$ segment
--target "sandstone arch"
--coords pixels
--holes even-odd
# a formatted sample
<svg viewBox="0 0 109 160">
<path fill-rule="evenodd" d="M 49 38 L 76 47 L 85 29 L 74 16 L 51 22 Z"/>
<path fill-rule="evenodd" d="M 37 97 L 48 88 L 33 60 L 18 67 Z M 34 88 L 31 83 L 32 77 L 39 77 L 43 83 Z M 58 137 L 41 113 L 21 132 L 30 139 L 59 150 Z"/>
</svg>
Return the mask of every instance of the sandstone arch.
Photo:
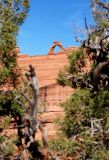
<svg viewBox="0 0 109 160">
<path fill-rule="evenodd" d="M 58 47 L 62 50 L 64 50 L 64 48 L 61 42 L 57 41 L 53 42 L 53 43 L 48 53 L 48 55 L 55 55 L 55 51 L 54 50 L 56 46 L 60 46 Z"/>
</svg>

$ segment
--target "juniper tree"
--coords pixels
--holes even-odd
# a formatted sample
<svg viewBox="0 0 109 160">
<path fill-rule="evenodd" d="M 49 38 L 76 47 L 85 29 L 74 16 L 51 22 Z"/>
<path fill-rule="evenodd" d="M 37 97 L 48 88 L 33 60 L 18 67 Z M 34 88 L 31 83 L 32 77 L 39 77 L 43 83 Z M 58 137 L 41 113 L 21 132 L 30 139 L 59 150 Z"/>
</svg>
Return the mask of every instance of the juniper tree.
<svg viewBox="0 0 109 160">
<path fill-rule="evenodd" d="M 0 67 L 0 87 L 6 83 L 10 84 L 11 86 L 15 86 L 16 84 L 17 78 L 18 78 L 16 70 L 17 65 L 16 58 L 17 57 L 16 52 L 14 49 L 16 48 L 17 42 L 16 38 L 18 34 L 20 26 L 22 25 L 24 21 L 27 16 L 29 9 L 29 0 L 20 0 L 22 1 L 16 0 L 1 0 L 0 3 Z"/>
<path fill-rule="evenodd" d="M 19 69 L 17 65 L 17 56 L 16 49 L 15 49 L 17 45 L 17 36 L 19 32 L 20 27 L 24 22 L 24 21 L 28 14 L 29 8 L 29 0 L 0 0 L 0 115 L 8 114 L 14 117 L 15 118 L 19 117 L 19 122 L 22 112 L 23 112 L 21 107 L 19 105 L 15 100 L 15 98 L 18 94 L 15 89 L 16 86 L 17 88 L 18 80 L 18 79 L 20 75 Z M 20 96 L 21 100 L 23 99 Z M 11 86 L 11 91 L 10 89 Z"/>
<path fill-rule="evenodd" d="M 77 39 L 81 44 L 80 48 L 76 51 L 68 55 L 69 65 L 59 72 L 57 80 L 59 84 L 64 86 L 69 84 L 73 88 L 78 89 L 71 97 L 71 98 L 61 105 L 65 108 L 65 116 L 62 123 L 62 130 L 66 136 L 72 138 L 76 136 L 82 137 L 84 140 L 83 144 L 86 145 L 86 140 L 83 135 L 91 136 L 91 119 L 101 120 L 102 130 L 99 130 L 98 135 L 93 135 L 93 138 L 89 139 L 92 141 L 92 149 L 87 150 L 88 146 L 83 149 L 82 155 L 85 159 L 97 157 L 97 154 L 94 154 L 93 152 L 97 152 L 96 147 L 98 147 L 98 151 L 100 149 L 99 145 L 95 147 L 95 151 L 93 151 L 94 147 L 94 143 L 100 144 L 102 149 L 105 153 L 101 153 L 108 156 L 107 151 L 109 147 L 109 138 L 108 134 L 109 128 L 109 103 L 108 99 L 109 93 L 109 3 L 99 0 L 91 0 L 92 13 L 95 21 L 93 26 L 88 26 L 87 22 L 85 21 L 86 30 L 87 38 L 83 40 Z M 87 70 L 87 66 L 89 67 Z"/>
</svg>

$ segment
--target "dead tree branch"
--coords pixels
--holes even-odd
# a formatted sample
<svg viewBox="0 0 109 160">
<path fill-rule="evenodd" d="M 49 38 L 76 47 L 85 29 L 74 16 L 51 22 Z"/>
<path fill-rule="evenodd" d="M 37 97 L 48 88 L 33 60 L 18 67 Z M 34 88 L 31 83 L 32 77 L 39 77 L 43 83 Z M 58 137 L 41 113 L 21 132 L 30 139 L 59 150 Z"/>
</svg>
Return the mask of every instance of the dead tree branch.
<svg viewBox="0 0 109 160">
<path fill-rule="evenodd" d="M 105 9 L 109 10 L 109 3 L 99 1 L 95 2 L 99 5 L 100 5 Z"/>
<path fill-rule="evenodd" d="M 38 93 L 39 91 L 38 86 L 38 82 L 36 76 L 35 70 L 33 66 L 31 65 L 29 65 L 29 69 L 27 73 L 26 74 L 27 79 L 29 83 L 28 83 L 31 88 L 32 92 L 31 94 L 31 98 L 24 92 L 20 93 L 24 98 L 29 105 L 29 107 L 25 107 L 27 106 L 21 104 L 17 98 L 16 101 L 16 102 L 23 107 L 25 111 L 25 115 L 21 118 L 19 118 L 19 123 L 17 123 L 18 130 L 20 139 L 22 145 L 26 150 L 30 151 L 32 147 L 35 142 L 35 136 L 38 128 L 41 132 L 42 136 L 42 141 L 44 146 L 48 146 L 47 138 L 47 134 L 44 128 L 43 129 L 44 122 L 38 119 Z M 45 111 L 45 106 L 44 109 Z M 23 145 L 22 143 L 23 140 Z M 26 145 L 26 149 L 25 147 Z"/>
</svg>

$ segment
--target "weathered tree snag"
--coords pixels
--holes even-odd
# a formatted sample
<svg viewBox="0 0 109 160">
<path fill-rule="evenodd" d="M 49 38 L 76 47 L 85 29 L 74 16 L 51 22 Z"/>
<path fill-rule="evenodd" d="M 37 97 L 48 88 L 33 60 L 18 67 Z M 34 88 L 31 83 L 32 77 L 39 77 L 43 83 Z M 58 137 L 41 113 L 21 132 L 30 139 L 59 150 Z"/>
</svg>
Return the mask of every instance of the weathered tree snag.
<svg viewBox="0 0 109 160">
<path fill-rule="evenodd" d="M 28 73 L 26 73 L 26 76 L 30 86 L 32 90 L 32 93 L 31 98 L 23 92 L 20 94 L 25 98 L 29 105 L 30 106 L 28 110 L 24 104 L 23 107 L 25 111 L 25 114 L 20 123 L 17 123 L 18 127 L 18 133 L 20 140 L 20 146 L 22 142 L 22 145 L 24 149 L 24 150 L 28 150 L 32 155 L 34 159 L 36 155 L 37 159 L 39 154 L 41 156 L 38 151 L 38 150 L 34 148 L 35 146 L 36 141 L 35 140 L 35 136 L 38 128 L 40 130 L 42 135 L 42 139 L 43 145 L 47 147 L 48 145 L 46 133 L 42 125 L 45 123 L 37 118 L 39 117 L 37 116 L 38 112 L 38 82 L 37 80 L 35 71 L 33 66 L 31 64 L 29 67 Z M 39 157 L 39 160 L 44 159 L 40 157 Z M 37 154 L 38 152 L 38 156 Z"/>
<path fill-rule="evenodd" d="M 36 74 L 34 70 L 34 67 L 31 65 L 29 66 L 30 68 L 27 74 L 26 73 L 27 78 L 30 82 L 30 86 L 32 89 L 33 93 L 33 97 L 31 100 L 26 94 L 22 93 L 22 94 L 26 99 L 29 103 L 31 107 L 30 110 L 29 117 L 30 115 L 31 119 L 36 118 L 38 109 L 38 82 L 36 78 Z"/>
<path fill-rule="evenodd" d="M 43 145 L 47 147 L 48 146 L 47 137 L 47 133 L 44 129 L 42 125 L 40 125 L 39 128 L 42 134 L 42 139 Z"/>
<path fill-rule="evenodd" d="M 100 82 L 101 78 L 104 82 L 105 78 L 108 78 L 107 75 L 102 75 L 102 72 L 103 68 L 109 65 L 109 64 L 108 60 L 107 62 L 102 62 L 97 65 L 93 72 L 93 81 L 95 89 L 98 91 L 98 86 Z"/>
</svg>

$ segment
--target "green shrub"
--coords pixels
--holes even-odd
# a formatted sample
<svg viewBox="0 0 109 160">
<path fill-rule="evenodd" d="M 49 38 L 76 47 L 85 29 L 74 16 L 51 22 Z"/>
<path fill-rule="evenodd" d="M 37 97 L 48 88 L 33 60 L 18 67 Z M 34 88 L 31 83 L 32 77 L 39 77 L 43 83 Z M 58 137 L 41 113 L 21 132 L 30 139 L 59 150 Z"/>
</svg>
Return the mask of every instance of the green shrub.
<svg viewBox="0 0 109 160">
<path fill-rule="evenodd" d="M 13 155 L 15 151 L 15 147 L 13 143 L 11 142 L 6 143 L 4 146 L 3 144 L 2 151 L 5 156 Z"/>
<path fill-rule="evenodd" d="M 7 129 L 11 120 L 11 117 L 10 116 L 6 116 L 4 117 L 3 117 L 2 121 L 1 128 L 6 129 Z"/>
<path fill-rule="evenodd" d="M 60 123 L 60 126 L 62 131 L 67 137 L 71 137 L 75 135 L 75 134 L 79 134 L 86 131 L 87 129 L 91 127 L 91 118 L 101 119 L 101 118 L 106 121 L 108 120 L 108 111 L 107 109 L 109 105 L 109 98 L 108 100 L 109 95 L 109 91 L 105 90 L 104 91 L 100 91 L 97 95 L 92 94 L 89 90 L 83 89 L 77 89 L 74 94 L 67 100 L 61 104 L 61 107 L 63 107 L 65 114 L 64 118 L 63 119 Z M 109 125 L 109 122 L 107 122 L 105 122 L 104 126 L 108 123 Z"/>
<path fill-rule="evenodd" d="M 66 70 L 71 74 L 74 74 L 80 70 L 80 68 L 84 67 L 85 65 L 84 52 L 82 48 L 80 48 L 76 51 L 72 52 L 73 53 L 68 55 L 69 65 L 69 69 Z"/>
<path fill-rule="evenodd" d="M 76 134 L 78 134 L 84 131 L 86 130 L 84 129 L 90 126 L 90 119 L 93 113 L 93 111 L 91 107 L 90 106 L 92 103 L 93 105 L 93 99 L 91 97 L 91 93 L 87 90 L 80 89 L 82 90 L 77 90 L 68 100 L 61 104 L 62 107 L 64 108 L 65 114 L 63 121 L 61 123 L 61 128 L 63 132 L 66 136 L 71 137 Z"/>
<path fill-rule="evenodd" d="M 0 136 L 0 143 L 2 144 L 5 140 L 6 139 L 5 136 L 1 135 Z"/>
<path fill-rule="evenodd" d="M 66 154 L 67 156 L 71 156 L 75 154 L 78 146 L 77 142 L 70 139 L 62 138 L 54 140 L 53 140 L 49 142 L 49 148 L 52 150 L 57 151 L 62 154 Z"/>
<path fill-rule="evenodd" d="M 103 149 L 104 150 L 99 150 L 95 152 L 93 156 L 93 160 L 108 160 L 109 158 L 109 151 L 107 151 Z"/>
<path fill-rule="evenodd" d="M 94 94 L 89 91 L 90 90 L 83 89 L 79 89 L 75 91 L 75 92 L 70 98 L 61 104 L 61 105 L 64 109 L 65 113 L 64 117 L 59 123 L 62 133 L 66 138 L 63 139 L 61 138 L 52 142 L 50 145 L 51 148 L 60 152 L 63 154 L 65 152 L 70 155 L 77 154 L 78 160 L 84 160 L 88 158 L 92 160 L 96 160 L 100 157 L 98 153 L 100 152 L 101 158 L 100 160 L 105 160 L 108 156 L 108 150 L 105 149 L 106 145 L 104 141 L 103 135 L 102 133 L 98 131 L 92 138 L 91 135 L 92 130 L 91 125 L 91 118 L 100 119 L 102 118 L 102 122 L 101 125 L 103 129 L 106 128 L 108 122 L 109 125 L 108 118 L 108 111 L 107 109 L 109 105 L 109 98 L 108 100 L 109 95 L 109 91 L 105 90 L 104 91 L 100 91 L 98 94 Z"/>
<path fill-rule="evenodd" d="M 5 136 L 1 135 L 0 138 L 0 150 L 4 156 L 4 157 L 9 156 L 14 154 L 15 150 L 15 144 L 14 141 L 16 141 L 12 139 L 14 138 L 10 138 L 10 139 Z"/>
</svg>

